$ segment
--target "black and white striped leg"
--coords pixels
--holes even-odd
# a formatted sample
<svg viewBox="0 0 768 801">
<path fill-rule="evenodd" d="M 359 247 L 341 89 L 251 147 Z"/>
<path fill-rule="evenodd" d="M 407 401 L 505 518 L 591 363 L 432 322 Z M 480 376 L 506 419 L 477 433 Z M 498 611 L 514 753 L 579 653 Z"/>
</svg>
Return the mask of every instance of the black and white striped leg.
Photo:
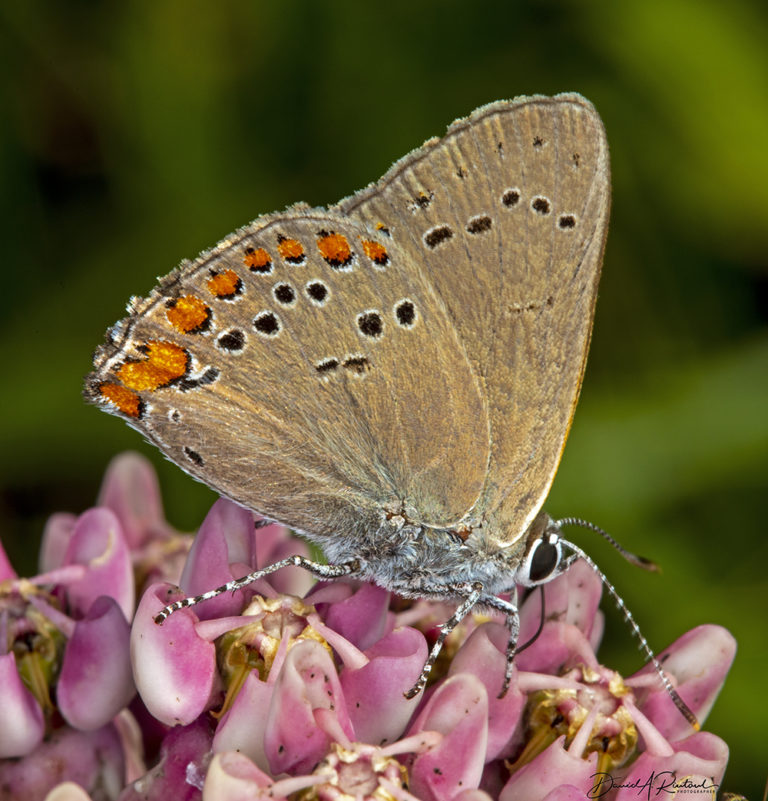
<svg viewBox="0 0 768 801">
<path fill-rule="evenodd" d="M 509 689 L 511 680 L 519 635 L 520 625 L 519 615 L 515 609 L 514 614 L 507 614 L 505 621 L 509 634 L 506 651 L 506 657 L 505 672 L 501 690 L 498 696 L 499 699 L 503 698 Z M 516 599 L 516 589 L 515 591 L 515 601 Z"/>
<path fill-rule="evenodd" d="M 197 596 L 181 599 L 163 608 L 153 619 L 159 626 L 175 611 L 192 606 L 218 596 L 227 592 L 234 592 L 285 567 L 292 566 L 301 567 L 321 579 L 331 579 L 351 575 L 359 571 L 360 563 L 356 560 L 335 565 L 317 563 L 299 555 L 295 555 L 274 563 L 264 568 Z"/>
<path fill-rule="evenodd" d="M 414 686 L 403 695 L 410 700 L 420 693 L 426 685 L 430 672 L 434 666 L 445 640 L 456 627 L 477 603 L 483 593 L 483 586 L 478 582 L 470 585 L 454 587 L 450 588 L 458 595 L 464 597 L 464 601 L 459 605 L 455 612 L 441 627 L 437 639 L 432 648 L 418 680 Z"/>
<path fill-rule="evenodd" d="M 505 673 L 501 689 L 497 697 L 502 698 L 506 695 L 510 684 L 520 627 L 518 608 L 518 599 L 517 586 L 513 589 L 509 602 L 495 597 L 482 600 L 493 608 L 505 613 L 505 624 L 509 632 L 506 650 L 506 660 Z"/>
</svg>

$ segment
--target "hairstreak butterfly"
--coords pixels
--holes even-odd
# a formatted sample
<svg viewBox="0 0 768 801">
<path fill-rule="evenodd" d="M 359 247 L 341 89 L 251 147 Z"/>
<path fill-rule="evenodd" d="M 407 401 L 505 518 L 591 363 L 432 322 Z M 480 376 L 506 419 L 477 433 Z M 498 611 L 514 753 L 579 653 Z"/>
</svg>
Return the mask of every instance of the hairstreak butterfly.
<svg viewBox="0 0 768 801">
<path fill-rule="evenodd" d="M 164 278 L 146 299 L 132 299 L 127 317 L 109 331 L 86 384 L 86 397 L 135 426 L 169 458 L 226 497 L 305 534 L 325 550 L 327 566 L 296 556 L 226 586 L 231 591 L 286 564 L 300 564 L 322 577 L 355 576 L 406 596 L 457 600 L 458 608 L 441 633 L 414 693 L 421 689 L 446 634 L 477 604 L 504 612 L 510 629 L 509 666 L 516 647 L 518 624 L 515 586 L 537 587 L 562 572 L 582 551 L 561 537 L 559 524 L 542 511 L 564 447 L 584 373 L 609 216 L 610 188 L 608 150 L 603 125 L 592 105 L 578 94 L 535 96 L 483 106 L 395 164 L 380 181 L 326 209 L 300 205 L 255 220 Z M 170 606 L 160 615 L 215 595 L 223 588 Z M 658 668 L 680 709 L 688 711 Z"/>
</svg>

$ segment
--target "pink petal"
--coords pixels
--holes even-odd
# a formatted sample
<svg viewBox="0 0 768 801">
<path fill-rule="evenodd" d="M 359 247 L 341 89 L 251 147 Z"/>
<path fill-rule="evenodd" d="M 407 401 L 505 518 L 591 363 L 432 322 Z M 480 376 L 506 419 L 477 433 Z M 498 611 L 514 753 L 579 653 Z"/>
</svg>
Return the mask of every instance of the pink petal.
<svg viewBox="0 0 768 801">
<path fill-rule="evenodd" d="M 562 736 L 556 740 L 530 762 L 519 769 L 512 775 L 499 796 L 499 801 L 517 801 L 517 799 L 544 799 L 552 792 L 567 785 L 581 788 L 582 799 L 594 783 L 592 777 L 595 773 L 597 764 L 597 753 L 592 752 L 587 759 L 582 759 L 581 754 L 566 750 L 564 746 L 566 737 Z"/>
<path fill-rule="evenodd" d="M 565 573 L 544 586 L 546 623 L 534 642 L 514 658 L 518 670 L 558 675 L 564 669 L 578 663 L 583 663 L 596 669 L 599 664 L 595 653 L 603 628 L 603 619 L 598 607 L 602 590 L 600 579 L 589 566 L 579 559 Z M 535 590 L 530 593 L 523 604 L 520 613 L 521 630 L 517 645 L 525 647 L 535 635 L 541 621 L 541 591 Z"/>
<path fill-rule="evenodd" d="M 416 757 L 409 771 L 411 779 L 411 792 L 424 801 L 450 801 L 459 791 L 478 787 L 484 766 L 488 732 L 488 695 L 482 682 L 470 674 L 461 673 L 443 681 L 427 702 L 412 726 L 409 734 L 425 731 L 437 731 L 444 735 L 439 744 Z"/>
<path fill-rule="evenodd" d="M 701 722 L 705 719 L 712 707 L 723 684 L 736 652 L 736 641 L 726 629 L 716 625 L 702 625 L 686 633 L 658 656 L 665 670 L 677 680 L 676 687 L 679 694 Z M 645 678 L 656 675 L 652 665 L 648 665 L 626 681 L 636 689 L 638 707 L 670 741 L 678 740 L 691 734 L 691 727 L 676 707 L 671 698 L 658 679 L 652 680 L 648 689 L 637 689 L 636 680 L 640 677 Z"/>
<path fill-rule="evenodd" d="M 188 595 L 195 595 L 211 590 L 247 573 L 255 567 L 255 534 L 253 513 L 222 497 L 214 503 L 202 524 L 192 546 L 181 577 L 180 585 Z M 218 618 L 240 613 L 246 603 L 246 594 L 253 594 L 253 589 L 226 593 L 197 605 L 195 611 L 200 619 Z M 232 565 L 242 565 L 242 569 L 233 575 Z"/>
<path fill-rule="evenodd" d="M 400 737 L 413 714 L 420 698 L 406 699 L 404 693 L 414 686 L 419 677 L 428 653 L 428 647 L 423 634 L 415 629 L 407 627 L 392 632 L 381 639 L 364 653 L 369 662 L 360 668 L 352 669 L 346 667 L 339 676 L 357 741 L 380 745 L 393 742 Z"/>
<path fill-rule="evenodd" d="M 322 614 L 327 625 L 335 630 L 361 650 L 366 650 L 385 635 L 388 625 L 389 593 L 376 585 L 362 582 L 348 599 L 330 605 Z M 318 607 L 319 612 L 323 607 Z"/>
<path fill-rule="evenodd" d="M 95 798 L 104 799 L 106 790 L 114 798 L 122 785 L 124 772 L 124 762 L 119 740 L 113 727 L 109 725 L 93 732 L 81 732 L 65 727 L 56 729 L 25 758 L 13 760 L 5 760 L 0 768 L 3 798 L 30 801 L 43 798 L 58 785 L 68 781 L 76 783 Z"/>
<path fill-rule="evenodd" d="M 485 687 L 488 695 L 488 743 L 485 761 L 489 762 L 501 756 L 509 756 L 503 752 L 512 737 L 518 724 L 527 699 L 525 694 L 516 686 L 516 669 L 509 689 L 503 698 L 498 697 L 502 687 L 506 664 L 506 651 L 508 639 L 508 629 L 500 624 L 490 622 L 483 624 L 473 632 L 458 651 L 449 669 L 449 675 L 453 676 L 459 673 L 470 673 L 480 679 Z"/>
<path fill-rule="evenodd" d="M 217 753 L 213 758 L 207 772 L 203 792 L 203 801 L 254 801 L 262 797 L 268 797 L 276 801 L 287 801 L 286 796 L 266 795 L 262 796 L 261 791 L 269 788 L 273 783 L 271 778 L 257 767 L 243 754 L 234 752 Z"/>
<path fill-rule="evenodd" d="M 544 586 L 545 600 L 545 615 L 547 620 L 575 626 L 589 639 L 594 626 L 602 593 L 602 584 L 595 572 L 583 560 L 577 560 L 566 572 Z M 535 590 L 530 592 L 520 610 L 520 645 L 528 642 L 538 629 L 541 616 L 541 591 Z M 537 648 L 535 643 L 528 651 Z"/>
<path fill-rule="evenodd" d="M 1 541 L 0 544 L 0 581 L 13 580 L 18 577 L 11 564 L 8 558 Z"/>
<path fill-rule="evenodd" d="M 309 557 L 309 550 L 305 542 L 297 537 L 291 535 L 287 528 L 279 524 L 272 524 L 258 529 L 256 533 L 256 560 L 255 567 L 262 568 L 294 555 Z M 314 584 L 315 580 L 311 573 L 299 567 L 289 566 L 276 572 L 269 577 L 269 584 L 280 594 L 288 594 L 303 598 Z"/>
<path fill-rule="evenodd" d="M 131 658 L 136 686 L 146 706 L 157 719 L 169 725 L 192 723 L 207 707 L 217 674 L 215 647 L 212 643 L 198 636 L 195 626 L 198 618 L 190 609 L 184 609 L 174 613 L 159 626 L 152 618 L 166 605 L 184 595 L 168 584 L 159 583 L 149 587 L 141 599 L 131 631 Z"/>
<path fill-rule="evenodd" d="M 38 562 L 40 572 L 47 572 L 60 567 L 63 563 L 65 554 L 77 521 L 77 516 L 67 513 L 55 513 L 48 518 L 45 525 Z"/>
<path fill-rule="evenodd" d="M 65 649 L 61 671 L 57 686 L 57 704 L 63 716 L 74 728 L 89 730 L 99 728 L 109 722 L 135 695 L 129 652 L 130 627 L 115 601 L 107 596 L 102 596 L 94 602 L 85 618 L 77 622 Z"/>
<path fill-rule="evenodd" d="M 145 742 L 150 749 L 155 744 L 151 742 L 155 732 L 148 728 L 143 732 L 133 712 L 124 708 L 113 720 L 113 725 L 120 739 L 122 752 L 125 757 L 125 782 L 130 783 L 146 773 L 145 752 Z M 138 703 L 132 706 L 142 708 L 145 716 L 150 715 L 142 704 Z M 156 727 L 160 728 L 161 724 L 153 719 Z"/>
<path fill-rule="evenodd" d="M 260 679 L 257 671 L 251 671 L 239 691 L 232 705 L 218 723 L 213 744 L 213 752 L 218 753 L 237 751 L 249 759 L 264 771 L 269 771 L 269 763 L 265 754 L 264 738 L 267 727 L 267 716 L 264 711 L 269 708 L 274 690 L 274 683 L 268 683 Z"/>
<path fill-rule="evenodd" d="M 290 798 L 304 797 L 303 790 L 326 782 L 327 778 L 323 775 L 302 776 L 294 778 L 283 778 L 275 782 L 239 753 L 230 752 L 215 755 L 209 767 L 203 792 L 203 801 L 286 801 Z"/>
<path fill-rule="evenodd" d="M 45 797 L 44 801 L 91 801 L 90 795 L 79 785 L 72 782 L 64 782 L 53 788 Z"/>
<path fill-rule="evenodd" d="M 129 621 L 133 616 L 135 601 L 134 580 L 130 553 L 119 520 L 109 509 L 96 507 L 87 511 L 78 518 L 64 556 L 63 565 L 84 565 L 88 570 L 83 578 L 68 585 L 67 596 L 70 604 L 82 614 L 86 613 L 95 599 L 101 595 L 107 595 L 115 599 Z"/>
<path fill-rule="evenodd" d="M 558 675 L 566 669 L 578 664 L 583 664 L 594 669 L 599 668 L 599 662 L 588 639 L 579 628 L 570 624 L 555 621 L 547 622 L 533 645 L 515 657 L 515 665 L 521 671 Z"/>
<path fill-rule="evenodd" d="M 109 464 L 98 496 L 98 505 L 107 507 L 114 512 L 120 521 L 127 541 L 132 549 L 138 548 L 148 539 L 169 529 L 164 517 L 158 480 L 153 467 L 146 458 L 135 452 L 128 451 L 117 456 Z"/>
<path fill-rule="evenodd" d="M 335 667 L 328 651 L 317 641 L 305 640 L 294 645 L 289 652 L 277 680 L 269 711 L 264 742 L 266 755 L 273 775 L 285 772 L 293 774 L 310 772 L 327 751 L 331 737 L 319 726 L 316 713 L 322 710 L 330 710 L 349 739 L 354 739 L 354 732 L 347 712 L 345 700 Z"/>
<path fill-rule="evenodd" d="M 202 718 L 189 726 L 175 727 L 169 731 L 162 742 L 159 761 L 150 771 L 120 793 L 120 801 L 199 801 L 204 784 L 208 765 L 210 761 L 211 730 L 207 720 Z"/>
<path fill-rule="evenodd" d="M 0 726 L 0 758 L 21 757 L 31 753 L 41 743 L 45 728 L 43 713 L 33 694 L 25 687 L 17 671 L 15 656 L 12 652 L 0 655 L 0 708 L 2 708 L 2 726 Z"/>
<path fill-rule="evenodd" d="M 587 796 L 584 791 L 572 785 L 562 785 L 551 791 L 544 797 L 543 801 L 584 801 Z"/>
<path fill-rule="evenodd" d="M 457 795 L 453 797 L 452 801 L 493 801 L 493 799 L 484 791 L 477 789 L 469 789 L 461 792 Z M 583 801 L 583 799 L 579 800 Z"/>
<path fill-rule="evenodd" d="M 652 781 L 652 789 L 647 792 L 653 797 L 674 797 L 676 801 L 680 799 L 700 799 L 714 796 L 721 781 L 728 761 L 728 747 L 719 737 L 707 732 L 697 732 L 686 739 L 671 743 L 675 753 L 671 756 L 657 756 L 648 752 L 643 752 L 621 778 L 621 785 L 631 785 L 618 790 L 614 801 L 638 801 L 638 787 Z M 684 785 L 674 792 L 675 777 Z"/>
</svg>

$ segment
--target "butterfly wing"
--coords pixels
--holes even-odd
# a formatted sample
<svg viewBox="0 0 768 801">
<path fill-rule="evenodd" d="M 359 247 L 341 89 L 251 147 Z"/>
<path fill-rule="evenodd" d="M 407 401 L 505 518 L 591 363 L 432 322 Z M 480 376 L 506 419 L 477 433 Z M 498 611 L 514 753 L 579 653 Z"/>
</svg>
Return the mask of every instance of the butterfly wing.
<svg viewBox="0 0 768 801">
<path fill-rule="evenodd" d="M 570 426 L 585 367 L 608 220 L 610 192 L 608 154 L 603 126 L 593 106 L 579 95 L 561 95 L 553 98 L 535 97 L 491 104 L 453 125 L 441 140 L 432 140 L 400 161 L 377 183 L 341 202 L 337 210 L 367 225 L 385 221 L 401 250 L 423 271 L 438 294 L 485 390 L 491 425 L 491 457 L 482 495 L 472 512 L 476 517 L 502 507 L 508 543 L 520 537 L 538 512 L 550 488 Z M 458 467 L 461 457 L 457 452 L 452 458 Z"/>
<path fill-rule="evenodd" d="M 485 395 L 442 302 L 423 273 L 385 229 L 323 210 L 297 207 L 282 214 L 261 218 L 163 279 L 147 299 L 133 299 L 128 316 L 110 331 L 85 385 L 88 398 L 127 420 L 180 466 L 222 494 L 269 517 L 321 538 L 375 530 L 389 512 L 449 526 L 474 504 L 483 487 L 491 442 Z"/>
</svg>

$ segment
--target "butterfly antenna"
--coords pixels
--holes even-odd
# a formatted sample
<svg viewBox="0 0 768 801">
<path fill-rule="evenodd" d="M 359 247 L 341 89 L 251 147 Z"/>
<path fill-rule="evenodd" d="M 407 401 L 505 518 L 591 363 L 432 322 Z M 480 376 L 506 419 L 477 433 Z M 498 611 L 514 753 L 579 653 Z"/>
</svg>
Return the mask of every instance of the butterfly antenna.
<svg viewBox="0 0 768 801">
<path fill-rule="evenodd" d="M 699 731 L 701 727 L 696 717 L 672 685 L 670 680 L 625 603 L 614 587 L 592 559 L 581 548 L 566 540 L 561 540 L 562 544 L 571 549 L 574 554 L 585 561 L 598 576 L 619 609 L 638 641 L 640 649 L 653 665 L 665 689 L 680 712 L 695 730 Z M 568 521 L 558 521 L 558 526 Z M 599 533 L 605 533 L 595 527 Z M 619 547 L 620 552 L 624 550 Z"/>
<path fill-rule="evenodd" d="M 630 563 L 643 569 L 653 572 L 661 572 L 661 567 L 651 560 L 637 555 L 627 550 L 612 537 L 608 532 L 596 525 L 588 521 L 578 518 L 565 518 L 560 520 L 556 521 L 556 525 L 559 529 L 564 526 L 576 526 L 589 529 L 599 534 Z"/>
</svg>

